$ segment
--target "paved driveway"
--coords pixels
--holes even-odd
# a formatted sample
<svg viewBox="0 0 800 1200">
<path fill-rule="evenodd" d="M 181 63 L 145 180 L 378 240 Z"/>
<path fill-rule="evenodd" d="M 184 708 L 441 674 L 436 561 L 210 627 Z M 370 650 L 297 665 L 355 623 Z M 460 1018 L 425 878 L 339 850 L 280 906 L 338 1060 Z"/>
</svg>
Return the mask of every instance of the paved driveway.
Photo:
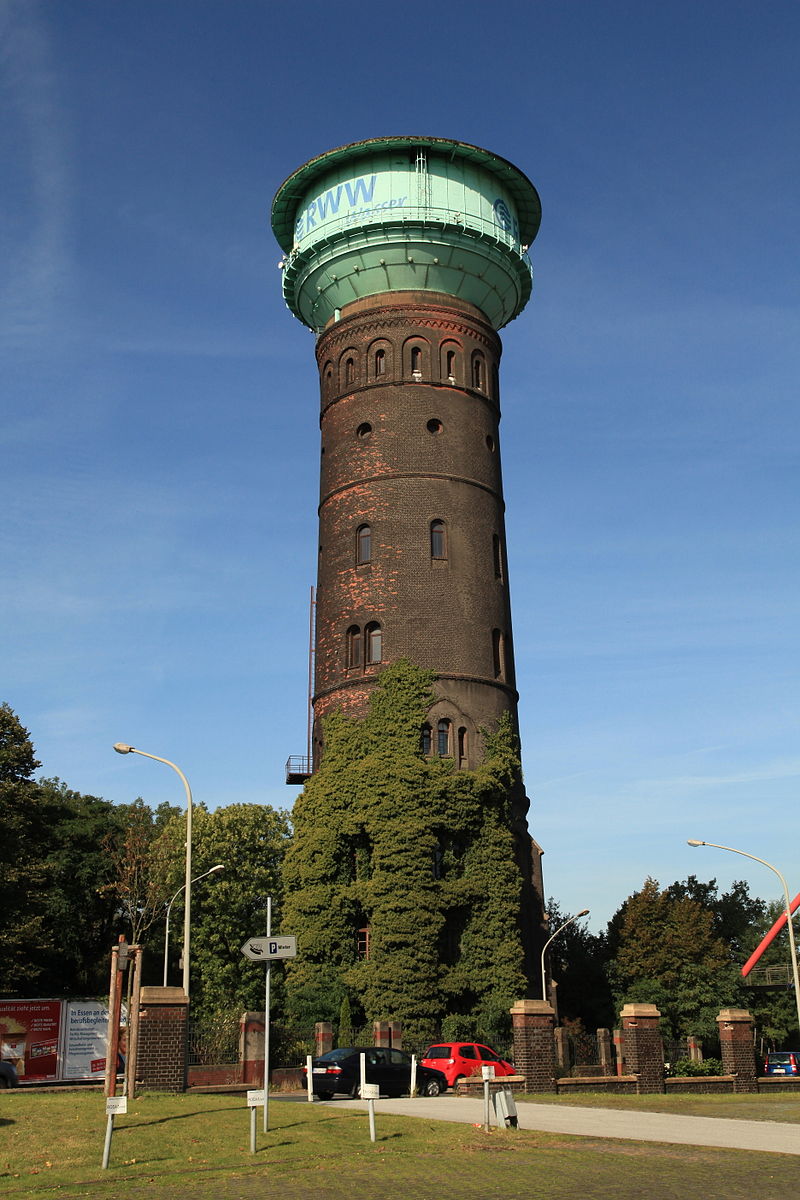
<svg viewBox="0 0 800 1200">
<path fill-rule="evenodd" d="M 555 1133 L 736 1149 L 800 1155 L 800 1124 L 688 1116 L 530 1103 L 516 1103 L 520 1128 Z M 433 1098 L 382 1099 L 376 1102 L 376 1118 L 382 1111 L 399 1115 L 472 1124 L 483 1123 L 483 1099 L 447 1096 Z M 325 1103 L 366 1110 L 366 1102 L 342 1100 Z"/>
</svg>

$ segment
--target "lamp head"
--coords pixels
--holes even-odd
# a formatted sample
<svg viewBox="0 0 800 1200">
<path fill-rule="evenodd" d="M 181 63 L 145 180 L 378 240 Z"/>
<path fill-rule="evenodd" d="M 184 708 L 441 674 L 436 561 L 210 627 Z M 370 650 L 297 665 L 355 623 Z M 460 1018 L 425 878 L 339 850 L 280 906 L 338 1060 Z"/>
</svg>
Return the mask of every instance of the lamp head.
<svg viewBox="0 0 800 1200">
<path fill-rule="evenodd" d="M 696 847 L 705 845 L 706 843 L 702 841 L 694 839 L 688 839 L 687 842 L 688 846 Z"/>
<path fill-rule="evenodd" d="M 210 869 L 209 873 L 213 873 L 218 872 L 225 869 L 225 864 L 217 864 Z"/>
<path fill-rule="evenodd" d="M 589 915 L 590 911 L 589 909 L 584 909 L 586 910 L 583 910 L 577 914 L 578 917 L 582 917 L 586 915 Z"/>
<path fill-rule="evenodd" d="M 116 752 L 122 754 L 126 754 L 130 753 L 134 751 L 134 747 L 123 743 L 117 743 L 112 747 Z"/>
</svg>

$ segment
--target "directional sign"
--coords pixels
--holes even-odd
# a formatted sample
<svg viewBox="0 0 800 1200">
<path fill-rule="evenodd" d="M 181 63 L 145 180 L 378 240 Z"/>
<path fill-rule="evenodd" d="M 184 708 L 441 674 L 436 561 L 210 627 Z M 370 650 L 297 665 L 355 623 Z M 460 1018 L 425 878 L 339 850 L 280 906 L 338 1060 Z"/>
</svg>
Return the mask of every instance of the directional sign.
<svg viewBox="0 0 800 1200">
<path fill-rule="evenodd" d="M 284 936 L 282 937 L 254 937 L 247 940 L 241 949 L 244 956 L 253 961 L 265 961 L 296 957 L 296 936 Z"/>
</svg>

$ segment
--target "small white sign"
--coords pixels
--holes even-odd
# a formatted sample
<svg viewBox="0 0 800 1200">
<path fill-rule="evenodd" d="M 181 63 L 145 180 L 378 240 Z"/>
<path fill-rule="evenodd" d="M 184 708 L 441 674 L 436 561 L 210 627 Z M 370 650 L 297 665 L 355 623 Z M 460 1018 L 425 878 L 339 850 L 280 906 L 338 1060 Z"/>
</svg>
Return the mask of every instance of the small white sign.
<svg viewBox="0 0 800 1200">
<path fill-rule="evenodd" d="M 247 1090 L 247 1107 L 257 1107 L 265 1105 L 265 1090 L 262 1089 Z"/>
<path fill-rule="evenodd" d="M 494 1080 L 495 1076 L 495 1065 L 490 1063 L 481 1065 L 481 1074 L 484 1081 L 489 1080 Z"/>
<path fill-rule="evenodd" d="M 286 936 L 280 937 L 257 937 L 249 938 L 240 949 L 245 957 L 253 961 L 268 961 L 278 959 L 293 958 L 297 956 L 296 943 L 296 936 Z"/>
<path fill-rule="evenodd" d="M 127 1096 L 115 1096 L 106 1098 L 106 1115 L 112 1115 L 127 1114 Z"/>
<path fill-rule="evenodd" d="M 361 1100 L 379 1099 L 380 1093 L 380 1088 L 378 1084 L 366 1083 L 361 1085 Z"/>
</svg>

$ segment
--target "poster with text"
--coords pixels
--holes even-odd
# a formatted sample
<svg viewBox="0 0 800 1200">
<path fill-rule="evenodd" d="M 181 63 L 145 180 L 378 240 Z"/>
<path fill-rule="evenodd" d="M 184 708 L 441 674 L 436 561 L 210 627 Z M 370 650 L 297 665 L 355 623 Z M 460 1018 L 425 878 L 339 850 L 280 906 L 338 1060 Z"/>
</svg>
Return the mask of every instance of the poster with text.
<svg viewBox="0 0 800 1200">
<path fill-rule="evenodd" d="M 62 1008 L 62 1002 L 57 1000 L 0 1001 L 0 1050 L 3 1060 L 11 1062 L 15 1067 L 21 1082 L 53 1080 L 57 1078 L 59 1042 Z"/>
<path fill-rule="evenodd" d="M 108 1022 L 109 1013 L 107 1005 L 99 1001 L 67 1001 L 66 1008 L 62 1064 L 62 1077 L 66 1079 L 103 1079 L 105 1070 Z"/>
</svg>

